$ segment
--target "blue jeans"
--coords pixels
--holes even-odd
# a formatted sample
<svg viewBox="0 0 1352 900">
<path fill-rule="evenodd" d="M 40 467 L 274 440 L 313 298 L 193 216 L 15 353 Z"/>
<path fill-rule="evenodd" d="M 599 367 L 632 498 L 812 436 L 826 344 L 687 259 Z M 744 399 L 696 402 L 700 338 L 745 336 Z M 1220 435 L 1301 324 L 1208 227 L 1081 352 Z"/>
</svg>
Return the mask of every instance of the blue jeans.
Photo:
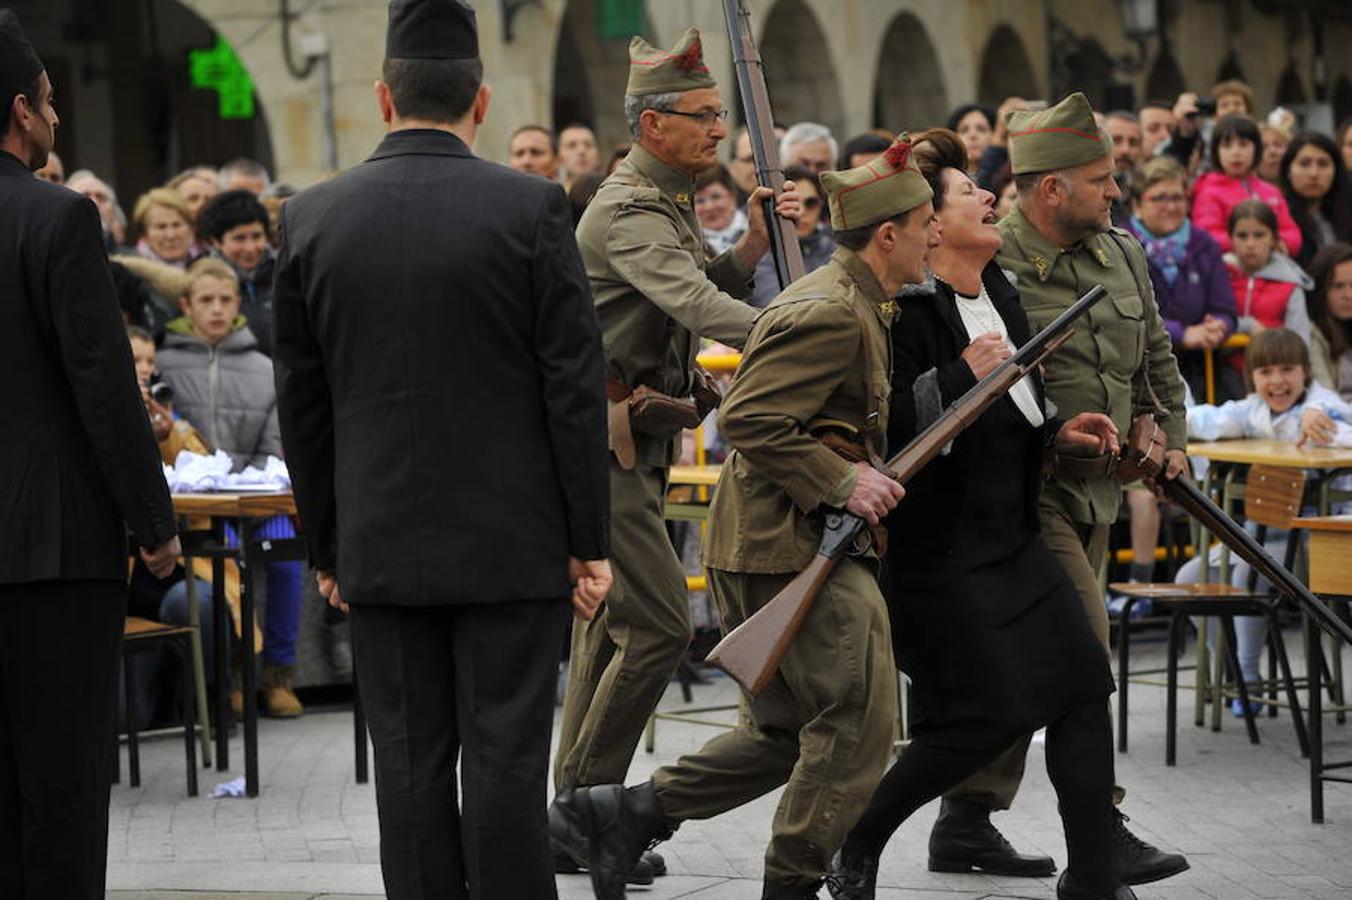
<svg viewBox="0 0 1352 900">
<path fill-rule="evenodd" d="M 301 612 L 305 594 L 304 589 L 305 564 L 301 561 L 268 562 L 263 565 L 266 582 L 266 597 L 263 613 L 263 662 L 270 665 L 285 666 L 295 665 L 297 660 L 297 643 L 301 622 Z M 296 533 L 288 516 L 277 516 L 259 523 L 255 531 L 255 538 L 283 539 L 296 537 Z M 238 539 L 233 528 L 226 527 L 226 544 L 237 547 Z"/>
</svg>

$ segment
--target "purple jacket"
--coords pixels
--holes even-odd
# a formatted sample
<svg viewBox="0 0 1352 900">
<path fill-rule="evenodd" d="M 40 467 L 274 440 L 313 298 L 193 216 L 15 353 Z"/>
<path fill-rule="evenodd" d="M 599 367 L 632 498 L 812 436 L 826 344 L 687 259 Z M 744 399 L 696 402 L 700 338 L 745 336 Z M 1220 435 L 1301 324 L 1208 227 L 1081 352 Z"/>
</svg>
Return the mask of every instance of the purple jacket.
<svg viewBox="0 0 1352 900">
<path fill-rule="evenodd" d="M 1169 286 L 1160 270 L 1153 263 L 1149 267 L 1149 273 L 1164 325 L 1176 348 L 1181 348 L 1184 328 L 1201 322 L 1208 313 L 1227 322 L 1227 335 L 1234 332 L 1237 324 L 1235 299 L 1220 248 L 1214 239 L 1202 229 L 1194 226 L 1174 283 Z M 1144 237 L 1133 228 L 1134 223 L 1128 222 L 1126 227 L 1139 238 Z"/>
</svg>

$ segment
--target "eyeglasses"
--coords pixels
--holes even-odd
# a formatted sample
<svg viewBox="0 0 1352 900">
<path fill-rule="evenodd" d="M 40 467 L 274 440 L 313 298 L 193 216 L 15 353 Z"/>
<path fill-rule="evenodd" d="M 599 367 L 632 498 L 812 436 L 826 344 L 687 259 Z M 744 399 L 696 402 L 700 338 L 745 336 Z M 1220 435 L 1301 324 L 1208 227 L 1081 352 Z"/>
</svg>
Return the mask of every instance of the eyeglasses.
<svg viewBox="0 0 1352 900">
<path fill-rule="evenodd" d="M 821 207 L 822 202 L 820 198 L 814 197 L 807 197 L 801 201 L 804 209 L 809 210 L 815 210 Z"/>
<path fill-rule="evenodd" d="M 715 122 L 726 123 L 730 112 L 726 109 L 713 110 L 709 108 L 698 112 L 688 112 L 673 110 L 657 110 L 664 114 L 679 116 L 697 121 L 701 125 L 706 128 L 714 127 Z"/>
<path fill-rule="evenodd" d="M 1142 198 L 1147 202 L 1157 205 L 1182 204 L 1186 203 L 1187 199 L 1186 195 L 1180 194 L 1164 194 Z"/>
</svg>

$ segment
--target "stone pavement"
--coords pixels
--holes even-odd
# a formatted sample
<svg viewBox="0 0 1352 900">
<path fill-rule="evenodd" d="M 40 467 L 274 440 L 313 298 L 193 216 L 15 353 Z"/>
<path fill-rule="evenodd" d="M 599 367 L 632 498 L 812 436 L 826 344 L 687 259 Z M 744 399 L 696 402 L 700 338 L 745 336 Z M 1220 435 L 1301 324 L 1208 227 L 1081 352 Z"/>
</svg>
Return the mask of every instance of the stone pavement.
<svg viewBox="0 0 1352 900">
<path fill-rule="evenodd" d="M 181 743 L 172 737 L 142 744 L 142 788 L 114 787 L 109 848 L 109 895 L 120 900 L 200 900 L 248 897 L 271 900 L 367 898 L 381 894 L 374 788 L 353 782 L 351 716 L 344 710 L 311 710 L 302 720 L 261 722 L 261 796 L 255 800 L 187 798 L 184 792 Z M 1226 714 L 1221 734 L 1191 725 L 1192 692 L 1180 693 L 1179 766 L 1163 765 L 1165 695 L 1161 687 L 1131 685 L 1130 753 L 1116 755 L 1118 780 L 1129 790 L 1124 808 L 1141 837 L 1188 854 L 1193 869 L 1173 879 L 1136 889 L 1142 900 L 1248 900 L 1252 898 L 1352 898 L 1352 784 L 1326 786 L 1326 825 L 1311 825 L 1307 768 L 1298 752 L 1287 714 L 1260 721 L 1261 746 L 1249 745 L 1242 723 Z M 640 900 L 752 900 L 760 897 L 761 859 L 778 792 L 716 820 L 686 823 L 663 848 L 671 874 L 629 894 Z M 935 812 L 932 804 L 906 823 L 884 853 L 878 897 L 899 900 L 1051 899 L 1054 881 L 930 874 L 925 868 L 925 843 Z M 1030 753 L 1027 779 L 1014 809 L 995 817 L 998 825 L 1020 849 L 1051 853 L 1063 865 L 1066 852 L 1039 744 Z M 642 781 L 654 767 L 695 749 L 716 731 L 707 726 L 661 722 L 654 755 L 638 751 L 629 782 Z M 1329 720 L 1326 744 L 1330 758 L 1352 758 L 1352 725 L 1338 727 Z M 734 702 L 735 688 L 727 679 L 695 687 L 695 705 Z M 1133 644 L 1135 665 L 1144 668 L 1162 663 L 1162 643 L 1140 637 Z M 562 900 L 582 900 L 591 896 L 586 876 L 559 876 Z M 202 772 L 203 793 L 241 772 Z M 674 710 L 684 705 L 674 684 L 662 705 Z M 238 737 L 232 743 L 232 762 L 239 763 Z M 1289 648 L 1301 643 L 1288 633 Z"/>
</svg>

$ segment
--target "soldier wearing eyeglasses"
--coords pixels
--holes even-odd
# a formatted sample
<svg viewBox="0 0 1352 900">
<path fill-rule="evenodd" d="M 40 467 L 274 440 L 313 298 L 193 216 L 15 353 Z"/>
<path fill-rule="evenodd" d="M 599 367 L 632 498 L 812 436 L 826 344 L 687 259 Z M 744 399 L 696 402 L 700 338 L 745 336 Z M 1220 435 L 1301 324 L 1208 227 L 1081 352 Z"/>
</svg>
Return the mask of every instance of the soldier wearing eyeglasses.
<svg viewBox="0 0 1352 900">
<path fill-rule="evenodd" d="M 602 326 L 609 395 L 612 402 L 610 471 L 612 561 L 617 581 L 602 612 L 592 622 L 575 621 L 569 679 L 554 773 L 557 795 L 550 815 L 556 865 L 563 872 L 587 865 L 587 845 L 575 826 L 574 787 L 624 781 L 641 733 L 690 642 L 690 625 L 685 575 L 662 520 L 669 466 L 679 458 L 680 430 L 630 428 L 626 397 L 641 386 L 673 398 L 690 398 L 701 336 L 741 348 L 758 311 L 740 299 L 749 296 L 756 264 L 770 247 L 762 201 L 772 195 L 763 187 L 751 196 L 749 232 L 729 250 L 710 259 L 694 207 L 695 175 L 718 162 L 718 145 L 727 135 L 725 102 L 703 58 L 700 33 L 691 27 L 672 50 L 654 48 L 637 36 L 631 42 L 625 113 L 635 146 L 600 188 L 578 225 L 577 238 Z M 777 202 L 778 214 L 797 220 L 800 204 L 795 188 L 787 183 Z M 665 870 L 660 857 L 649 855 L 634 877 L 642 881 Z"/>
</svg>

